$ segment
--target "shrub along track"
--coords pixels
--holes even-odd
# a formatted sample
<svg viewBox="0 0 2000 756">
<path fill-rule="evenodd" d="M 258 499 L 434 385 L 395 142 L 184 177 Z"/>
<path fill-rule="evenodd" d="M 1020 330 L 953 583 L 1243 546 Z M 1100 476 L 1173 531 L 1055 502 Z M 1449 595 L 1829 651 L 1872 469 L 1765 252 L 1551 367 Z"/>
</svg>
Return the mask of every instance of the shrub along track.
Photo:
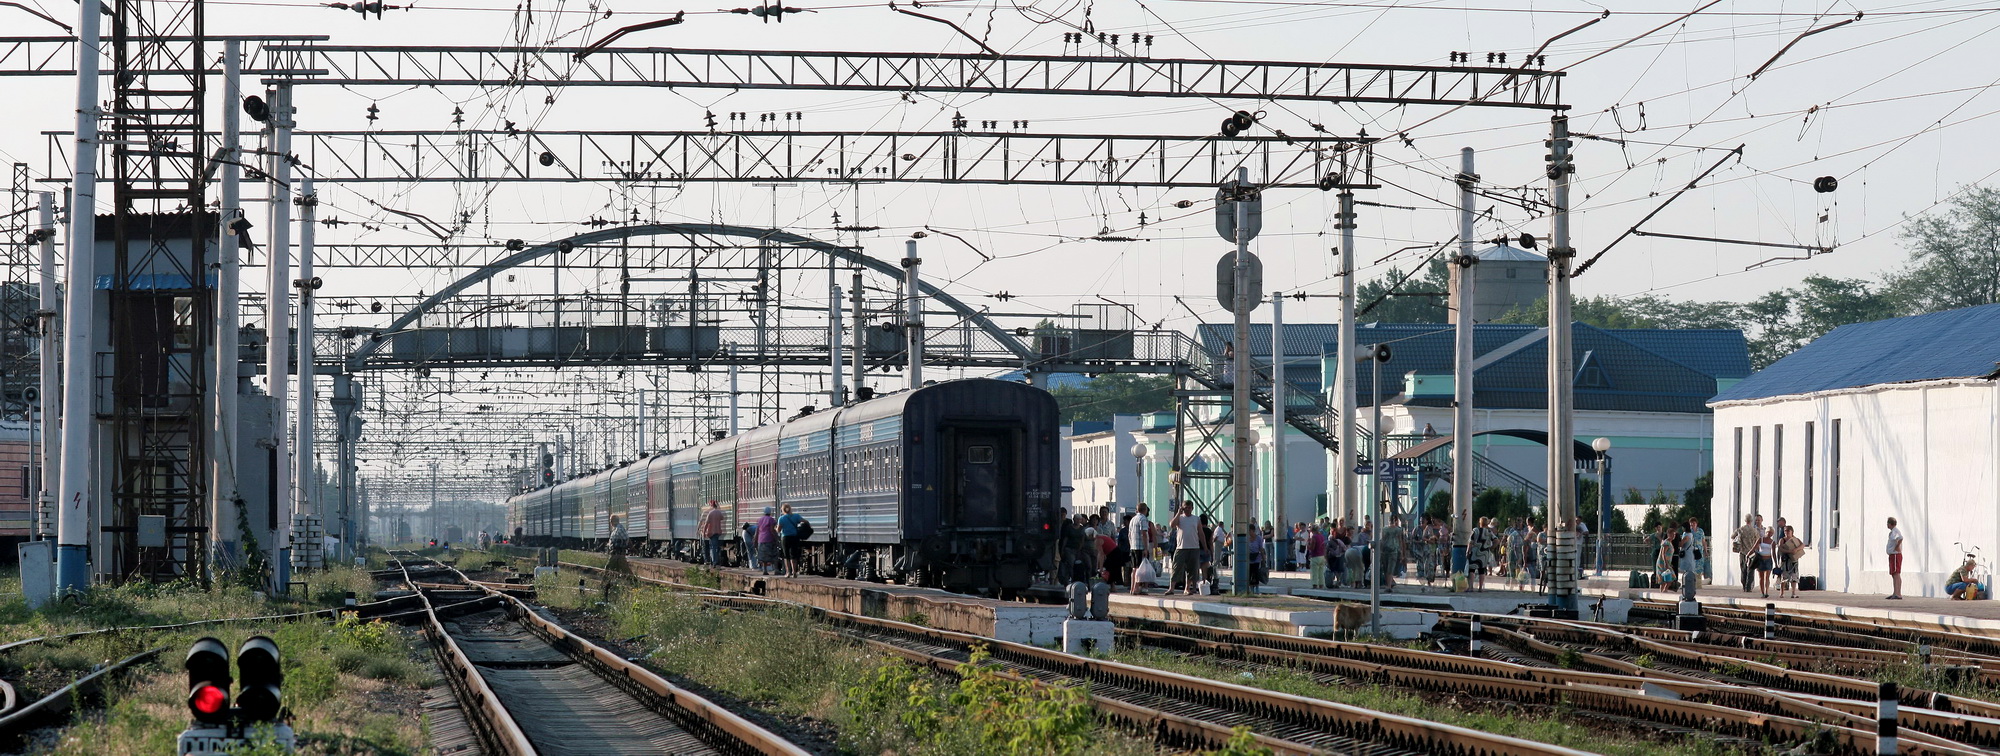
<svg viewBox="0 0 2000 756">
<path fill-rule="evenodd" d="M 425 607 L 424 629 L 440 665 L 468 715 L 467 720 L 490 754 L 760 754 L 775 756 L 805 756 L 808 752 L 740 716 L 677 687 L 644 668 L 574 634 L 494 585 L 467 580 L 460 572 L 428 561 L 409 560 L 398 565 Z"/>
</svg>

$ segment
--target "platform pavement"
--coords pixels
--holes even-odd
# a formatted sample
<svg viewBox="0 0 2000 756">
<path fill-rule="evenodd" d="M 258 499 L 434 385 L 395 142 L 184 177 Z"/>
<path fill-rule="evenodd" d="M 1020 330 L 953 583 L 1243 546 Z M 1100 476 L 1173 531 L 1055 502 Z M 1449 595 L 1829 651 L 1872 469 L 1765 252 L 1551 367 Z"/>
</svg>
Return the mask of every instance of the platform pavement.
<svg viewBox="0 0 2000 756">
<path fill-rule="evenodd" d="M 1706 585 L 1697 592 L 1697 599 L 1705 605 L 1760 611 L 1767 603 L 1775 605 L 1780 612 L 1817 612 L 1857 620 L 1884 619 L 1897 622 L 1919 624 L 1966 633 L 2000 636 L 2000 601 L 1990 600 L 1955 601 L 1945 597 L 1928 597 L 1913 595 L 1922 588 L 1908 580 L 1904 599 L 1892 600 L 1881 594 L 1864 594 L 1829 591 L 1803 591 L 1798 599 L 1767 597 L 1729 585 Z M 1594 595 L 1614 595 L 1668 602 L 1678 601 L 1678 592 L 1630 589 L 1622 574 L 1617 577 L 1586 577 L 1583 590 Z"/>
</svg>

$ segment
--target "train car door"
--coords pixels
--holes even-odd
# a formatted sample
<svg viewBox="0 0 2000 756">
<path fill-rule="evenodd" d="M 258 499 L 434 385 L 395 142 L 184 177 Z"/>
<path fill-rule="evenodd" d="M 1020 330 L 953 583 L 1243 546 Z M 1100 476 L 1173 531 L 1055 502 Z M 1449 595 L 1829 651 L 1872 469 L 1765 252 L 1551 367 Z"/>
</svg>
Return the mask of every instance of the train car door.
<svg viewBox="0 0 2000 756">
<path fill-rule="evenodd" d="M 953 524 L 960 528 L 1007 528 L 1015 524 L 1015 504 L 1018 500 L 1018 435 L 1013 429 L 958 427 L 951 433 L 951 453 L 954 509 Z"/>
</svg>

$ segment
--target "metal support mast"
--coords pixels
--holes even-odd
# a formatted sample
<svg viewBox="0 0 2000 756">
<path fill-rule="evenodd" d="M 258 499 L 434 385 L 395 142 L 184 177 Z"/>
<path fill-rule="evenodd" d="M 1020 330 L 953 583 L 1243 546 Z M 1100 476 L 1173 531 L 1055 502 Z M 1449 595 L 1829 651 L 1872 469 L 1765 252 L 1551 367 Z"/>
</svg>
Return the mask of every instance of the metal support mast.
<svg viewBox="0 0 2000 756">
<path fill-rule="evenodd" d="M 1551 184 L 1552 228 L 1548 305 L 1549 319 L 1547 381 L 1549 421 L 1547 481 L 1549 494 L 1547 530 L 1555 536 L 1553 556 L 1549 564 L 1548 590 L 1551 602 L 1557 609 L 1573 613 L 1577 609 L 1577 574 L 1579 547 L 1577 536 L 1574 430 L 1570 266 L 1576 252 L 1570 244 L 1569 211 L 1570 177 L 1574 171 L 1566 116 L 1558 115 L 1552 119 L 1548 175 Z"/>
</svg>

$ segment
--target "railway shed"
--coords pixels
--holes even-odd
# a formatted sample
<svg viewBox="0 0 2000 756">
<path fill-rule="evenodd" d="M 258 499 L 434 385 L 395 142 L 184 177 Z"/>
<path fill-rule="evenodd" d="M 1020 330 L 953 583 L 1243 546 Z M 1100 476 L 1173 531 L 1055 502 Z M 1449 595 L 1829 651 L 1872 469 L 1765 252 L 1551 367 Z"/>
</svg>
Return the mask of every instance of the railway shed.
<svg viewBox="0 0 2000 756">
<path fill-rule="evenodd" d="M 1990 561 L 2000 550 L 2000 379 L 2000 304 L 1842 326 L 1714 397 L 1717 451 L 1716 494 L 1711 509 L 1718 536 L 1717 552 L 1726 552 L 1726 527 L 1751 514 L 1763 514 L 1768 524 L 1783 516 L 1808 544 L 1801 571 L 1827 590 L 1886 594 L 1891 586 L 1885 545 L 1887 517 L 1897 517 L 1905 539 L 1904 594 L 1941 597 L 1947 577 L 1970 551 Z M 1735 584 L 1740 578 L 1724 554 L 1713 574 L 1718 582 Z"/>
</svg>

